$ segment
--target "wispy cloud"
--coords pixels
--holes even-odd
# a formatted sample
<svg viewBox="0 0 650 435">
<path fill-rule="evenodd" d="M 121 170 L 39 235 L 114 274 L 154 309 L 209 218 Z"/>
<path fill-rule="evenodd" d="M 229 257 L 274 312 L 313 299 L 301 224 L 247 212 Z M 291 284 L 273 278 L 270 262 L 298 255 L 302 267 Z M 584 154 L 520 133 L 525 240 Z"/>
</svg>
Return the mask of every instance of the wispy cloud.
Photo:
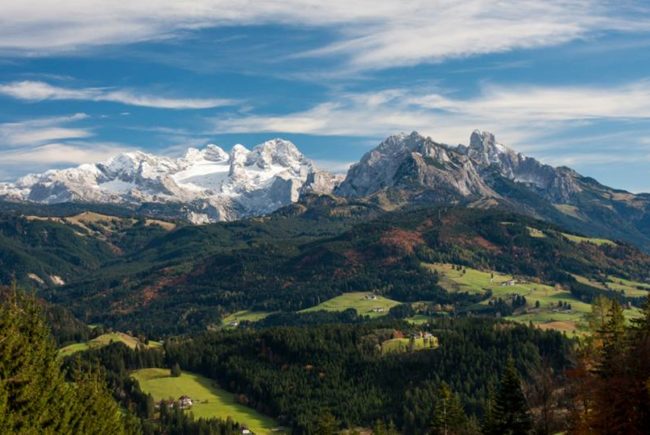
<svg viewBox="0 0 650 435">
<path fill-rule="evenodd" d="M 89 119 L 88 115 L 80 113 L 67 116 L 47 117 L 0 124 L 0 179 L 13 179 L 26 173 L 41 172 L 49 169 L 102 161 L 116 154 L 135 148 L 122 144 L 93 140 L 94 132 L 92 128 L 79 126 L 78 123 Z"/>
<path fill-rule="evenodd" d="M 567 128 L 583 125 L 594 120 L 650 120 L 650 82 L 643 81 L 627 85 L 608 87 L 571 87 L 531 86 L 507 87 L 486 85 L 478 95 L 464 98 L 438 92 L 428 93 L 421 89 L 397 89 L 355 94 L 341 94 L 306 111 L 279 115 L 264 115 L 256 114 L 217 119 L 213 122 L 217 133 L 279 132 L 334 136 L 361 136 L 380 137 L 400 131 L 417 130 L 447 143 L 461 143 L 466 141 L 470 131 L 479 128 L 498 132 L 505 143 L 524 145 Z"/>
<path fill-rule="evenodd" d="M 87 128 L 73 127 L 69 126 L 70 123 L 86 119 L 88 115 L 81 113 L 68 116 L 50 117 L 0 124 L 0 148 L 11 148 L 26 145 L 36 145 L 55 140 L 68 139 L 85 138 L 92 135 L 91 130 Z"/>
<path fill-rule="evenodd" d="M 359 0 L 355 1 L 333 0 L 326 2 L 314 0 L 269 0 L 252 5 L 238 0 L 195 0 L 189 3 L 172 0 L 142 0 L 135 2 L 108 2 L 104 0 L 44 0 L 40 1 L 6 0 L 0 3 L 0 50 L 21 54 L 40 55 L 110 44 L 121 44 L 178 37 L 188 30 L 221 26 L 271 24 L 328 28 L 336 35 L 336 39 L 299 55 L 318 56 L 342 56 L 352 69 L 373 69 L 438 61 L 448 58 L 547 46 L 596 35 L 606 31 L 649 32 L 648 11 L 641 1 L 612 2 L 604 0 L 504 0 L 497 2 L 490 0 L 471 0 L 460 2 L 453 0 Z"/>
<path fill-rule="evenodd" d="M 54 86 L 42 81 L 19 81 L 0 85 L 0 94 L 24 101 L 65 100 L 77 100 L 101 102 L 111 102 L 135 106 L 166 109 L 204 109 L 225 106 L 230 106 L 236 104 L 235 100 L 213 98 L 209 99 L 177 98 L 162 97 L 137 93 L 129 90 L 119 90 L 103 88 L 83 88 L 77 89 Z"/>
<path fill-rule="evenodd" d="M 0 151 L 0 159 L 4 165 L 12 165 L 16 164 L 27 165 L 31 172 L 44 170 L 67 165 L 72 165 L 104 161 L 113 156 L 122 152 L 133 151 L 133 147 L 125 146 L 121 144 L 109 143 L 77 142 L 73 143 L 50 143 L 37 146 L 4 151 Z M 8 174 L 11 171 L 5 170 Z M 22 169 L 20 173 L 25 172 Z"/>
</svg>

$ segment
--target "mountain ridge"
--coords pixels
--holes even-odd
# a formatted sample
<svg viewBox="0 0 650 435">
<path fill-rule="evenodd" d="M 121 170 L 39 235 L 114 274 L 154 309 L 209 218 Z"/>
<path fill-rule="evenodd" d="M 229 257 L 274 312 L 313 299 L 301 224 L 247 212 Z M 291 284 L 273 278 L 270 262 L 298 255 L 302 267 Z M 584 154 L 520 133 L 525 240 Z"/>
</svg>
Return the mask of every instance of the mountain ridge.
<svg viewBox="0 0 650 435">
<path fill-rule="evenodd" d="M 306 203 L 309 194 L 333 194 L 346 200 L 368 203 L 385 210 L 432 205 L 459 205 L 483 208 L 502 207 L 561 225 L 571 230 L 591 235 L 600 235 L 633 243 L 650 251 L 650 194 L 636 194 L 605 186 L 566 167 L 554 167 L 517 152 L 498 142 L 492 133 L 474 129 L 467 145 L 447 145 L 415 132 L 390 136 L 364 155 L 347 173 L 345 178 L 320 170 L 289 141 L 274 138 L 249 150 L 242 145 L 235 145 L 229 153 L 215 145 L 208 145 L 202 149 L 190 148 L 183 156 L 176 159 L 139 152 L 121 154 L 105 162 L 21 177 L 16 183 L 0 183 L 0 199 L 36 203 L 54 204 L 67 202 L 110 203 L 147 211 L 148 215 L 168 218 L 179 217 L 196 224 L 220 221 L 230 221 L 253 216 L 265 215 L 292 204 Z"/>
<path fill-rule="evenodd" d="M 226 220 L 233 220 L 252 215 L 266 214 L 297 200 L 301 192 L 329 192 L 336 181 L 335 177 L 321 171 L 290 142 L 280 139 L 272 139 L 249 150 L 242 145 L 235 145 L 229 153 L 212 143 L 201 149 L 189 148 L 184 155 L 176 159 L 137 151 L 119 154 L 107 161 L 93 164 L 83 164 L 75 168 L 47 171 L 41 174 L 30 174 L 12 183 L 0 183 L 0 197 L 9 200 L 49 204 L 69 202 L 89 202 L 140 205 L 144 203 L 183 203 L 185 208 L 185 217 L 193 223 L 202 223 Z"/>
<path fill-rule="evenodd" d="M 349 198 L 366 198 L 388 209 L 436 204 L 441 205 L 460 205 L 483 208 L 502 207 L 561 225 L 573 231 L 594 235 L 601 235 L 633 243 L 650 251 L 650 195 L 633 193 L 607 187 L 566 167 L 553 167 L 517 152 L 497 142 L 492 133 L 475 130 L 470 137 L 469 145 L 452 146 L 436 142 L 415 132 L 391 136 L 361 158 L 360 162 L 351 167 L 345 180 L 334 189 L 334 193 Z"/>
</svg>

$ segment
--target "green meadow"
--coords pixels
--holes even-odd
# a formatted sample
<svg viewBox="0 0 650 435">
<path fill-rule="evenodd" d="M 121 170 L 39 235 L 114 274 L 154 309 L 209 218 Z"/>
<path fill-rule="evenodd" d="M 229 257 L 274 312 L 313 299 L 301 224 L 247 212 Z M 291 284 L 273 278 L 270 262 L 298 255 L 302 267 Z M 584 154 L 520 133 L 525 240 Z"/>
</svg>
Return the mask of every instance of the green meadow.
<svg viewBox="0 0 650 435">
<path fill-rule="evenodd" d="M 233 327 L 235 323 L 239 323 L 243 321 L 255 322 L 263 319 L 273 313 L 271 312 L 246 310 L 242 310 L 229 315 L 222 320 L 225 328 Z"/>
<path fill-rule="evenodd" d="M 374 296 L 377 299 L 370 299 L 373 297 L 372 292 L 353 292 L 346 293 L 328 300 L 320 304 L 301 311 L 299 312 L 330 311 L 343 311 L 350 308 L 354 308 L 359 315 L 364 315 L 373 318 L 380 317 L 386 315 L 391 308 L 401 303 L 381 296 Z M 372 311 L 377 309 L 381 309 L 384 311 Z"/>
<path fill-rule="evenodd" d="M 502 298 L 506 300 L 514 295 L 525 296 L 528 306 L 508 318 L 516 321 L 531 322 L 542 327 L 571 331 L 578 329 L 585 314 L 591 311 L 590 305 L 575 298 L 569 291 L 545 284 L 528 281 L 523 281 L 510 275 L 464 267 L 460 270 L 450 264 L 436 264 L 426 265 L 433 271 L 438 272 L 441 286 L 451 292 L 467 292 L 473 294 L 483 294 L 488 291 L 492 291 L 492 298 Z M 559 302 L 565 302 L 571 305 L 571 310 L 558 309 Z M 490 301 L 484 301 L 475 308 L 485 305 Z M 514 284 L 506 285 L 510 280 L 514 280 Z M 538 301 L 540 308 L 535 308 Z"/>
<path fill-rule="evenodd" d="M 647 297 L 650 291 L 650 284 L 633 281 L 614 276 L 607 276 L 602 282 L 582 276 L 573 274 L 574 278 L 580 282 L 598 288 L 605 290 L 610 290 L 624 293 L 627 297 Z"/>
<path fill-rule="evenodd" d="M 611 245 L 615 247 L 616 243 L 612 241 L 607 239 L 597 238 L 584 237 L 570 234 L 566 233 L 561 233 L 565 238 L 575 243 L 591 243 L 599 246 L 604 245 Z"/>
<path fill-rule="evenodd" d="M 171 399 L 177 400 L 181 396 L 186 395 L 190 397 L 194 403 L 190 410 L 195 417 L 228 419 L 229 418 L 245 426 L 256 434 L 271 434 L 278 425 L 273 419 L 259 413 L 253 409 L 236 402 L 234 395 L 218 387 L 214 381 L 199 375 L 184 371 L 180 377 L 171 377 L 169 369 L 153 368 L 135 370 L 131 376 L 138 381 L 142 390 L 146 393 L 151 394 L 156 401 Z"/>
<path fill-rule="evenodd" d="M 70 356 L 72 354 L 90 349 L 100 348 L 108 345 L 114 342 L 121 342 L 123 343 L 132 349 L 134 349 L 141 343 L 137 338 L 127 334 L 119 332 L 112 332 L 110 333 L 106 333 L 86 342 L 71 344 L 61 348 L 58 353 L 60 357 Z M 150 341 L 147 346 L 150 348 L 154 348 L 162 346 L 160 342 Z"/>
<path fill-rule="evenodd" d="M 384 341 L 381 345 L 381 350 L 382 354 L 399 353 L 409 352 L 410 338 L 397 338 Z M 417 351 L 422 350 L 434 349 L 438 348 L 437 338 L 432 348 L 431 343 L 423 338 L 415 338 L 413 350 Z"/>
</svg>

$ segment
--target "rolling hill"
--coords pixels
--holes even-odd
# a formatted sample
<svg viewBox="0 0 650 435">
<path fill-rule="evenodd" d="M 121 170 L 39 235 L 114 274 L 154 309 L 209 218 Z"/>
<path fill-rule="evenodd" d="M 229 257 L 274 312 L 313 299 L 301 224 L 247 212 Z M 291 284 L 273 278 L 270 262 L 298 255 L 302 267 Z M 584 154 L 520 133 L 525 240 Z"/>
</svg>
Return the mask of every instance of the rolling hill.
<svg viewBox="0 0 650 435">
<path fill-rule="evenodd" d="M 598 243 L 548 223 L 505 211 L 458 208 L 429 208 L 380 214 L 377 219 L 368 219 L 364 208 L 363 219 L 335 216 L 292 206 L 292 210 L 285 210 L 265 218 L 195 227 L 183 227 L 153 238 L 142 248 L 113 260 L 101 269 L 59 288 L 42 290 L 47 299 L 68 306 L 87 323 L 102 323 L 117 329 L 166 334 L 199 329 L 219 323 L 226 315 L 242 310 L 266 311 L 297 311 L 314 307 L 324 301 L 349 292 L 373 292 L 399 302 L 425 301 L 468 307 L 485 300 L 486 295 L 448 291 L 427 265 L 435 263 L 449 263 L 521 277 L 549 286 L 560 285 L 580 301 L 588 302 L 597 295 L 604 295 L 637 305 L 643 298 L 576 278 L 600 282 L 605 275 L 644 284 L 649 282 L 650 257 L 625 242 Z"/>
</svg>

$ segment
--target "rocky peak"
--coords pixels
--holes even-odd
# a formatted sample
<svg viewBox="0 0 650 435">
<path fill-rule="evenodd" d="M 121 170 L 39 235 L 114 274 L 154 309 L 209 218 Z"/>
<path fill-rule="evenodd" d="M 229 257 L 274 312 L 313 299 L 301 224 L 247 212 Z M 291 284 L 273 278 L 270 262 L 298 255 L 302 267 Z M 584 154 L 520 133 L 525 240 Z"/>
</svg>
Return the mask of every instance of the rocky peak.
<svg viewBox="0 0 650 435">
<path fill-rule="evenodd" d="M 274 165 L 278 165 L 295 170 L 300 166 L 308 163 L 305 157 L 292 142 L 277 138 L 263 143 L 255 147 L 248 156 L 246 162 L 247 165 L 255 165 L 262 169 L 269 168 Z"/>
<path fill-rule="evenodd" d="M 229 154 L 225 152 L 222 148 L 214 144 L 208 144 L 205 148 L 201 149 L 193 148 L 189 148 L 184 155 L 183 159 L 189 163 L 191 163 L 203 160 L 215 162 L 221 162 L 229 160 Z"/>
<path fill-rule="evenodd" d="M 188 217 L 197 222 L 238 219 L 247 216 L 269 213 L 298 199 L 299 191 L 329 192 L 338 180 L 318 170 L 291 142 L 280 139 L 275 139 L 256 146 L 250 151 L 242 145 L 235 145 L 229 153 L 215 145 L 208 145 L 202 149 L 191 148 L 181 157 L 177 159 L 140 152 L 122 153 L 102 163 L 86 164 L 73 168 L 49 171 L 25 177 L 15 183 L 0 183 L 0 198 L 21 201 L 52 203 L 75 201 L 107 203 L 141 204 L 150 202 L 182 203 L 188 211 Z"/>
<path fill-rule="evenodd" d="M 503 164 L 507 165 L 518 158 L 517 154 L 513 151 L 501 144 L 496 142 L 495 135 L 486 131 L 474 130 L 470 137 L 469 147 L 462 148 L 466 151 L 468 156 L 477 162 L 481 165 L 488 166 L 492 164 Z"/>
</svg>

